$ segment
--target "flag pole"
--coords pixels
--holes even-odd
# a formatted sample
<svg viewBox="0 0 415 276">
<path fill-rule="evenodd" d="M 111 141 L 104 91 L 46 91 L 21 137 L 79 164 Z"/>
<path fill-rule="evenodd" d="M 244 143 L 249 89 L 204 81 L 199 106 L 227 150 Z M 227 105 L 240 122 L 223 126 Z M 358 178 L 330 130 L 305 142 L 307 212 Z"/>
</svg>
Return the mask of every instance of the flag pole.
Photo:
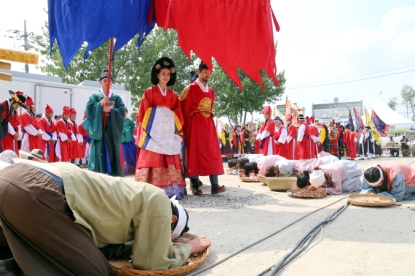
<svg viewBox="0 0 415 276">
<path fill-rule="evenodd" d="M 108 97 L 110 89 L 111 75 L 112 61 L 113 53 L 113 49 L 114 39 L 112 36 L 110 39 L 109 53 L 108 56 L 108 71 L 107 84 L 106 88 L 104 92 L 106 97 Z M 104 121 L 103 123 L 105 128 L 106 124 L 106 121 L 109 114 L 107 113 L 109 112 L 104 112 Z M 108 103 L 106 103 L 105 106 L 108 106 Z"/>
</svg>

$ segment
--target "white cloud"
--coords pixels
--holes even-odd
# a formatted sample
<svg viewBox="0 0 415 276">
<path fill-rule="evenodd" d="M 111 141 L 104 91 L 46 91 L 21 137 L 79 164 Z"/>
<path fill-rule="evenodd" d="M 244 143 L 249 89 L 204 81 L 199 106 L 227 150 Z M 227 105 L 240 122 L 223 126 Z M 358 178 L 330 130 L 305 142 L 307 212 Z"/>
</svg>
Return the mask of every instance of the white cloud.
<svg viewBox="0 0 415 276">
<path fill-rule="evenodd" d="M 382 25 L 381 25 L 384 30 L 385 34 L 390 37 L 396 35 L 403 30 L 405 31 L 408 28 L 412 28 L 415 24 L 415 6 L 408 6 L 410 7 L 396 8 L 391 10 L 383 17 L 382 21 Z"/>
<path fill-rule="evenodd" d="M 399 50 L 409 50 L 413 51 L 415 48 L 415 31 L 411 32 L 407 32 L 400 35 L 395 41 L 392 46 L 394 49 Z"/>
</svg>

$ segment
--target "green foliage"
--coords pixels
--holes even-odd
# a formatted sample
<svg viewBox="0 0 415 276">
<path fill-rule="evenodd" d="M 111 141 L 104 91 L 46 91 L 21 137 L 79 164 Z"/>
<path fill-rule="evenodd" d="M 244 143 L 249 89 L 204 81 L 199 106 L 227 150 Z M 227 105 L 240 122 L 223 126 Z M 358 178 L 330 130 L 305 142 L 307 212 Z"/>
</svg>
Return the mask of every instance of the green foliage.
<svg viewBox="0 0 415 276">
<path fill-rule="evenodd" d="M 164 31 L 157 27 L 145 38 L 139 52 L 137 48 L 138 36 L 134 37 L 131 41 L 114 54 L 112 77 L 115 83 L 124 84 L 127 90 L 131 91 L 133 106 L 138 107 L 138 103 L 145 89 L 151 86 L 150 77 L 151 69 L 156 60 L 163 56 L 168 56 L 174 61 L 177 74 L 177 79 L 175 85 L 170 87 L 180 95 L 185 86 L 190 83 L 189 71 L 197 69 L 196 58 L 194 54 L 188 59 L 179 46 L 177 40 L 177 32 L 173 30 Z M 214 63 L 214 73 L 209 84 L 215 91 L 216 95 L 214 110 L 216 116 L 227 116 L 235 122 L 239 121 L 245 123 L 246 114 L 261 111 L 264 103 L 278 101 L 284 92 L 285 77 L 283 72 L 278 74 L 279 87 L 275 87 L 273 81 L 262 74 L 264 83 L 264 91 L 262 95 L 260 86 L 240 70 L 238 71 L 243 87 L 242 91 L 233 83 L 219 65 Z M 61 77 L 64 83 L 78 84 L 85 80 L 98 80 L 102 69 L 107 69 L 109 41 L 90 52 L 88 59 L 83 59 L 86 48 L 84 44 L 65 70 L 56 42 L 53 46 L 52 56 L 49 55 L 49 37 L 47 23 L 46 21 L 41 34 L 35 36 L 35 48 L 40 54 L 40 65 L 36 67 L 48 75 Z M 134 118 L 136 110 L 131 110 L 131 114 Z"/>
<path fill-rule="evenodd" d="M 396 111 L 397 101 L 397 97 L 395 96 L 391 98 L 388 103 L 388 106 L 392 109 Z"/>
<path fill-rule="evenodd" d="M 414 120 L 415 118 L 415 91 L 411 86 L 405 85 L 402 89 L 401 91 L 402 103 L 404 105 L 411 110 L 413 115 L 412 120 Z"/>
<path fill-rule="evenodd" d="M 284 85 L 286 80 L 284 75 L 284 71 L 277 75 L 280 86 L 276 87 L 272 79 L 268 78 L 264 72 L 261 73 L 264 85 L 264 93 L 262 93 L 260 85 L 247 76 L 247 75 L 240 70 L 237 70 L 242 83 L 243 88 L 242 92 L 237 85 L 229 79 L 225 72 L 215 63 L 215 70 L 210 84 L 215 91 L 216 96 L 215 105 L 215 114 L 220 117 L 227 116 L 230 122 L 246 124 L 246 113 L 261 112 L 265 103 L 271 103 L 280 100 L 283 94 L 285 89 Z"/>
<path fill-rule="evenodd" d="M 139 51 L 138 52 L 137 45 L 138 36 L 134 37 L 128 44 L 115 53 L 113 61 L 112 76 L 114 83 L 120 83 L 125 85 L 126 89 L 132 93 L 132 101 L 134 106 L 138 106 L 138 102 L 142 95 L 145 89 L 152 85 L 150 81 L 151 68 L 157 59 L 163 56 L 169 56 L 175 63 L 178 78 L 176 84 L 171 88 L 180 94 L 183 89 L 190 81 L 189 73 L 191 69 L 189 65 L 190 60 L 186 57 L 177 43 L 177 33 L 173 30 L 169 30 L 165 32 L 160 28 L 155 28 L 145 39 Z M 67 69 L 64 68 L 57 42 L 53 46 L 52 56 L 49 55 L 49 38 L 47 21 L 42 29 L 43 35 L 35 35 L 36 50 L 40 52 L 41 56 L 41 60 L 40 65 L 36 67 L 48 75 L 61 77 L 64 83 L 77 84 L 85 80 L 98 80 L 102 69 L 107 68 L 108 58 L 109 41 L 90 52 L 89 57 L 84 61 L 85 46 L 81 46 L 80 50 L 69 64 Z"/>
</svg>

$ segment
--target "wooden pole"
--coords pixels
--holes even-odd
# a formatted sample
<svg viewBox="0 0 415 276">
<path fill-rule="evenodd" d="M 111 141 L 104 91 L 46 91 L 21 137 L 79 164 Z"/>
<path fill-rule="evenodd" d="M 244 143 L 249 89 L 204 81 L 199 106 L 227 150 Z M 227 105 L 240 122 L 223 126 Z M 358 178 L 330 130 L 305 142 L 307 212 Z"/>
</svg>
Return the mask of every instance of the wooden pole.
<svg viewBox="0 0 415 276">
<path fill-rule="evenodd" d="M 113 49 L 114 39 L 113 36 L 110 40 L 109 52 L 108 57 L 108 73 L 107 82 L 107 86 L 104 92 L 106 96 L 107 97 L 108 97 L 110 89 L 111 75 L 112 61 L 113 53 Z M 106 112 L 104 112 L 104 121 L 103 123 L 105 128 L 106 124 L 106 121 L 109 114 Z M 108 104 L 104 105 L 107 106 L 108 106 Z"/>
</svg>

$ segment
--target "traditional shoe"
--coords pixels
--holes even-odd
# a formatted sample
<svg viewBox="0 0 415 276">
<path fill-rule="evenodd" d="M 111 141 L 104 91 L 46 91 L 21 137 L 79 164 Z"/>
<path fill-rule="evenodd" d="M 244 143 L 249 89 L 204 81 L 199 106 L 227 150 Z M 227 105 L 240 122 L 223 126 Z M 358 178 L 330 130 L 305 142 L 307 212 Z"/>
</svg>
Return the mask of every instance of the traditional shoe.
<svg viewBox="0 0 415 276">
<path fill-rule="evenodd" d="M 192 194 L 195 195 L 201 195 L 204 193 L 199 189 L 192 189 Z"/>
<path fill-rule="evenodd" d="M 357 160 L 364 160 L 364 158 L 360 158 Z"/>
<path fill-rule="evenodd" d="M 220 186 L 216 189 L 211 191 L 212 194 L 217 194 L 222 193 L 226 191 L 226 187 L 223 185 L 221 186 Z"/>
</svg>

